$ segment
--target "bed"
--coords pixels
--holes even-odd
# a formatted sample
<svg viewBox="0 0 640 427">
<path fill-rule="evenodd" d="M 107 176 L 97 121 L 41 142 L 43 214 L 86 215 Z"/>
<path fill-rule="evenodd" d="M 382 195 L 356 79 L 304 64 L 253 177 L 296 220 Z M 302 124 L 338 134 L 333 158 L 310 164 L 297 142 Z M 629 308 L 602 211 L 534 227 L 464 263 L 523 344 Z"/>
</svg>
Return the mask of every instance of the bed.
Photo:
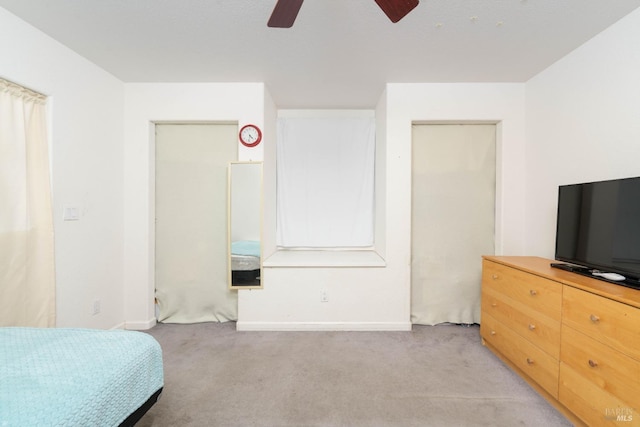
<svg viewBox="0 0 640 427">
<path fill-rule="evenodd" d="M 260 268 L 261 257 L 260 259 L 261 250 L 259 241 L 245 240 L 231 242 L 231 260 L 232 282 L 233 286 L 260 286 Z"/>
<path fill-rule="evenodd" d="M 85 329 L 0 327 L 0 426 L 133 426 L 156 401 L 161 393 L 164 383 L 161 347 L 154 338 L 142 332 L 118 330 L 95 330 Z"/>
</svg>

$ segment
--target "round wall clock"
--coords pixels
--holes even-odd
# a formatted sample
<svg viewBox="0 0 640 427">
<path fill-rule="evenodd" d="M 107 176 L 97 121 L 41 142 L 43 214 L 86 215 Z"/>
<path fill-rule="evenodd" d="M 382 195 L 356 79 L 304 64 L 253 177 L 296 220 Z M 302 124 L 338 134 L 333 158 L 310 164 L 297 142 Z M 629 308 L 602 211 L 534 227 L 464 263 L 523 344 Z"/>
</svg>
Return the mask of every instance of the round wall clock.
<svg viewBox="0 0 640 427">
<path fill-rule="evenodd" d="M 248 147 L 255 147 L 261 142 L 262 136 L 261 130 L 255 125 L 251 124 L 247 124 L 240 129 L 239 136 L 240 142 L 244 145 Z"/>
</svg>

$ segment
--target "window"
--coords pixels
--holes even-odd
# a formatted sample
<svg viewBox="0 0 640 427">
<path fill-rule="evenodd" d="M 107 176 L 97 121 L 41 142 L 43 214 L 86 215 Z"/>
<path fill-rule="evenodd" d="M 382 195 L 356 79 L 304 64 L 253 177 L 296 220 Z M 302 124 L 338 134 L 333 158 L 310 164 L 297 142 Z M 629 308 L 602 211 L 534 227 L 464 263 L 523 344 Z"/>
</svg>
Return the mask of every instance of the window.
<svg viewBox="0 0 640 427">
<path fill-rule="evenodd" d="M 375 148 L 375 121 L 372 113 L 357 115 L 312 117 L 306 116 L 280 117 L 278 121 L 277 162 L 277 245 L 284 248 L 356 248 L 371 247 L 374 242 L 374 180 Z"/>
</svg>

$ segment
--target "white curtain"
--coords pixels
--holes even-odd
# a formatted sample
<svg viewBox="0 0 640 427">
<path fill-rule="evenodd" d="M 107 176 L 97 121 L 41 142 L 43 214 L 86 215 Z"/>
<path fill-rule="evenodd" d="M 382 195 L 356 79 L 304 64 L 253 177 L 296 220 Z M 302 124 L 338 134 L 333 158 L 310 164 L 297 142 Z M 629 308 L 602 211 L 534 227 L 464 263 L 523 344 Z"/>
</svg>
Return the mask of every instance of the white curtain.
<svg viewBox="0 0 640 427">
<path fill-rule="evenodd" d="M 373 245 L 374 225 L 374 170 L 375 148 L 375 120 L 369 117 L 339 118 L 310 118 L 292 117 L 278 119 L 277 160 L 277 245 L 285 247 L 364 247 Z"/>
<path fill-rule="evenodd" d="M 157 124 L 156 129 L 156 212 L 155 285 L 159 311 L 158 320 L 167 323 L 223 322 L 237 319 L 237 292 L 228 288 L 227 198 L 227 170 L 229 162 L 237 160 L 237 124 Z"/>
<path fill-rule="evenodd" d="M 55 325 L 55 289 L 54 244 L 46 118 L 46 97 L 0 78 L 0 326 L 21 326 L 50 327 Z"/>
<path fill-rule="evenodd" d="M 411 264 L 412 286 L 411 319 L 414 324 L 463 323 L 480 323 L 481 255 L 494 254 L 495 192 L 495 125 L 417 125 L 413 127 L 412 181 L 412 260 Z"/>
</svg>

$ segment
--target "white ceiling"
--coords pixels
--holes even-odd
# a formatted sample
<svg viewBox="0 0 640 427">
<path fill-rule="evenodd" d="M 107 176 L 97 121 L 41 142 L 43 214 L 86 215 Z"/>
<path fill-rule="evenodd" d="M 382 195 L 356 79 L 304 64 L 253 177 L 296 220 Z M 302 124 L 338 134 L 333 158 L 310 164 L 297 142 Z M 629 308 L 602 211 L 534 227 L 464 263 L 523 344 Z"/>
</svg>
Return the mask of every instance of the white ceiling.
<svg viewBox="0 0 640 427">
<path fill-rule="evenodd" d="M 279 108 L 371 108 L 375 106 L 387 82 L 524 82 L 640 6 L 640 0 L 422 0 L 416 9 L 396 24 L 390 22 L 373 0 L 306 0 L 294 25 L 291 29 L 267 28 L 267 22 L 276 0 L 0 0 L 0 5 L 111 73 L 124 82 L 265 82 Z"/>
</svg>

